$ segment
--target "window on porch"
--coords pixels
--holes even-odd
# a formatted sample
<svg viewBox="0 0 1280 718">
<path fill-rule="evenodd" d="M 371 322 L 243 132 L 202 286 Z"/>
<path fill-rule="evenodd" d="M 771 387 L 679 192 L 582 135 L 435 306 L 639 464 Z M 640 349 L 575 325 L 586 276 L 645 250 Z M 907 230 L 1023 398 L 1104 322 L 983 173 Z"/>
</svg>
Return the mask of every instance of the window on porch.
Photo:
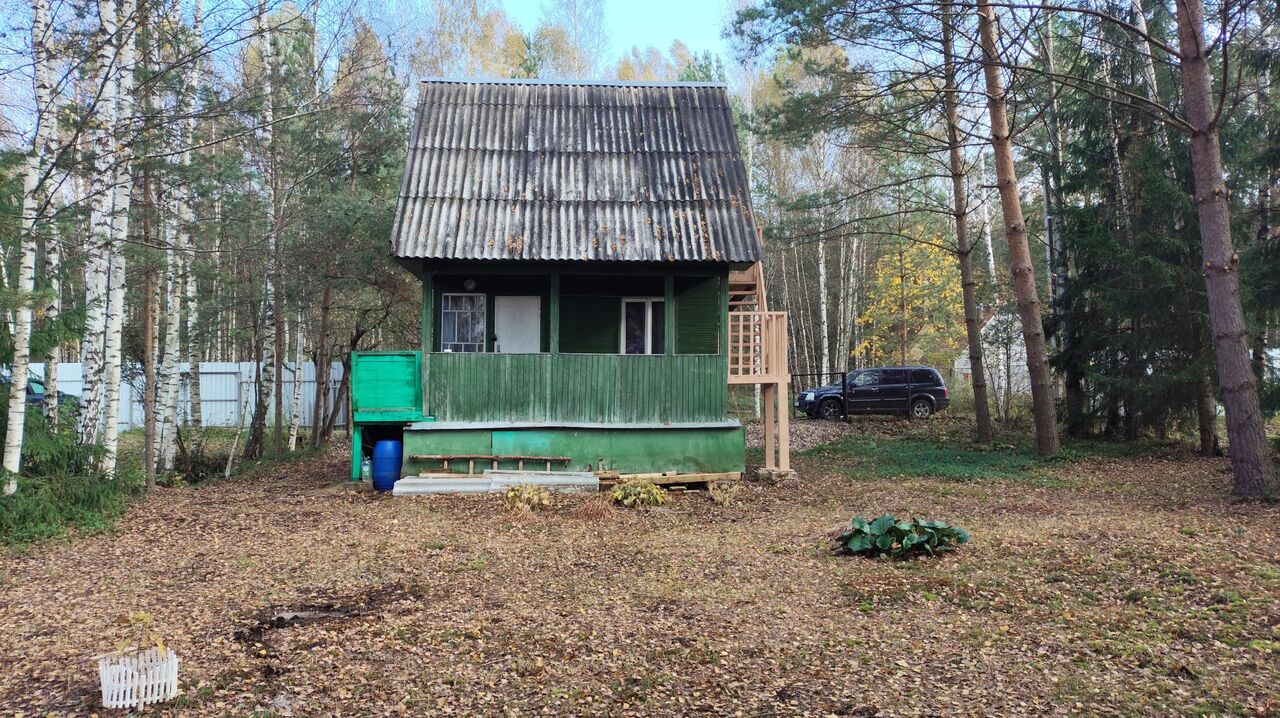
<svg viewBox="0 0 1280 718">
<path fill-rule="evenodd" d="M 640 355 L 721 353 L 724 300 L 721 276 L 601 275 L 563 274 L 554 279 L 547 275 L 480 275 L 460 274 L 439 274 L 434 277 L 433 351 L 451 353 L 539 353 Z"/>
</svg>

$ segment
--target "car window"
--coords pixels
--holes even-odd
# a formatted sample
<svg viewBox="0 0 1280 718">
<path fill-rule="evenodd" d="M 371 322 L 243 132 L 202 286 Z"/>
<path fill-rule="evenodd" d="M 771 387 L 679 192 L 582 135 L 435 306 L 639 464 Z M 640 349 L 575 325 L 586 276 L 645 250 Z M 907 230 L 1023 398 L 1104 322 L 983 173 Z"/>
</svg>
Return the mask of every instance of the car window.
<svg viewBox="0 0 1280 718">
<path fill-rule="evenodd" d="M 929 369 L 915 369 L 911 371 L 911 382 L 914 384 L 927 384 L 931 385 L 937 382 L 933 371 Z"/>
<path fill-rule="evenodd" d="M 876 371 L 862 371 L 855 374 L 849 382 L 851 386 L 859 387 L 873 385 L 879 383 L 880 372 Z"/>
<path fill-rule="evenodd" d="M 28 386 L 30 393 L 39 395 L 45 393 L 45 387 L 41 381 L 33 380 L 29 380 Z"/>
<path fill-rule="evenodd" d="M 907 373 L 905 370 L 893 369 L 881 371 L 881 384 L 906 384 Z"/>
</svg>

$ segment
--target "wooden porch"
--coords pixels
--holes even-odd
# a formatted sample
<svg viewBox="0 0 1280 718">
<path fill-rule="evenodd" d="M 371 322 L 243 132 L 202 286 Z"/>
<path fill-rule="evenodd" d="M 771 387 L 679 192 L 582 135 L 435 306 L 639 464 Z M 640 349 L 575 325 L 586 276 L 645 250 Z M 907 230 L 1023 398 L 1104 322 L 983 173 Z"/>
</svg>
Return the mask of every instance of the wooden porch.
<svg viewBox="0 0 1280 718">
<path fill-rule="evenodd" d="M 786 312 L 768 311 L 762 265 L 758 262 L 745 270 L 732 272 L 729 279 L 728 346 L 728 384 L 760 385 L 762 394 L 764 430 L 764 469 L 782 472 L 790 472 L 789 422 L 790 410 L 788 391 L 790 380 L 788 361 L 788 318 Z"/>
</svg>

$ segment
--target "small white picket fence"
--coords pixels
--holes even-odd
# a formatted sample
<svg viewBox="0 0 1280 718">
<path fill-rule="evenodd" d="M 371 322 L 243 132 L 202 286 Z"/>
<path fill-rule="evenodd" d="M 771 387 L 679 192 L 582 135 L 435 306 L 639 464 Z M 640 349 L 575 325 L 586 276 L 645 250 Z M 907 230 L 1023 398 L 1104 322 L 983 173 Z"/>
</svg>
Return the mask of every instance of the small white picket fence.
<svg viewBox="0 0 1280 718">
<path fill-rule="evenodd" d="M 179 660 L 174 650 L 153 647 L 142 651 L 118 651 L 98 657 L 103 706 L 107 708 L 137 708 L 171 699 L 177 694 L 178 683 L 177 679 Z"/>
</svg>

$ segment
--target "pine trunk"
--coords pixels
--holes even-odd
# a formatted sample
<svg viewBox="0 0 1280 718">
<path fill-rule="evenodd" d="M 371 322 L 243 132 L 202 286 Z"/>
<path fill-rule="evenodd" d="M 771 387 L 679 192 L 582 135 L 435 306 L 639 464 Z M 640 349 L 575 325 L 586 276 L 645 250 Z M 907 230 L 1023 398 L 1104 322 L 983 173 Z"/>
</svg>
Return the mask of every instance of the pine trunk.
<svg viewBox="0 0 1280 718">
<path fill-rule="evenodd" d="M 1181 67 L 1188 121 L 1192 128 L 1190 147 L 1210 321 L 1213 333 L 1219 383 L 1222 390 L 1228 441 L 1234 479 L 1233 495 L 1240 499 L 1276 499 L 1280 491 L 1263 423 L 1256 380 L 1251 367 L 1247 334 L 1239 292 L 1238 259 L 1232 244 L 1227 188 L 1224 180 L 1214 95 L 1204 38 L 1203 0 L 1182 0 L 1176 4 Z"/>
<path fill-rule="evenodd" d="M 1022 328 L 1030 379 L 1038 454 L 1049 457 L 1057 453 L 1059 444 L 1051 378 L 1048 366 L 1040 303 L 1028 241 L 1028 233 L 1020 201 L 1010 133 L 1006 110 L 1006 99 L 1000 75 L 996 21 L 996 17 L 989 0 L 978 0 L 979 20 L 985 80 L 998 187 L 1000 194 L 1005 236 L 1010 255 L 1011 270 Z"/>
<path fill-rule="evenodd" d="M 942 43 L 945 76 L 944 101 L 953 197 L 953 207 L 958 261 L 961 275 L 963 303 L 975 412 L 977 442 L 989 443 L 994 439 L 987 392 L 979 311 L 977 304 L 977 283 L 974 275 L 972 249 L 968 235 L 968 200 L 965 188 L 965 169 L 962 156 L 962 142 L 959 125 L 958 92 L 954 45 L 953 8 L 951 1 L 947 0 L 942 7 Z"/>
</svg>

